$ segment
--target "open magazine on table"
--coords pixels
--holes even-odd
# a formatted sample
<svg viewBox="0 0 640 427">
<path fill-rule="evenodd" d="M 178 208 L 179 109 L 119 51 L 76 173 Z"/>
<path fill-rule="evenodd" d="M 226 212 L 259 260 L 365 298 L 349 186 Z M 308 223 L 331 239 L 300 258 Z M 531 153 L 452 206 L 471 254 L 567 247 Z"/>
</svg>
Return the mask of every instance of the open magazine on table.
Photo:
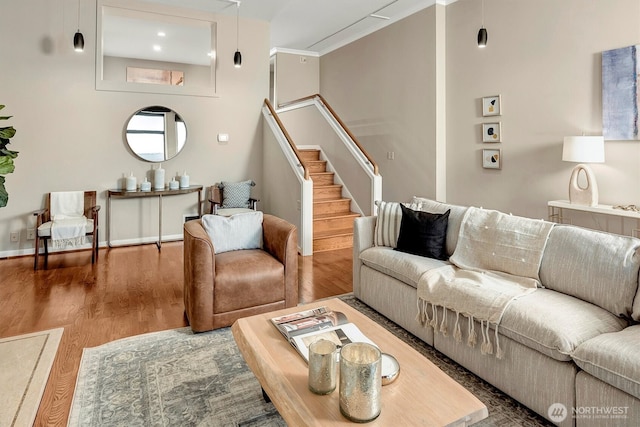
<svg viewBox="0 0 640 427">
<path fill-rule="evenodd" d="M 320 339 L 326 339 L 334 342 L 340 347 L 351 342 L 365 342 L 376 345 L 360 331 L 355 324 L 349 322 L 346 316 L 341 312 L 331 310 L 324 306 L 270 319 L 273 324 L 308 363 L 309 356 L 308 348 L 311 343 Z"/>
</svg>

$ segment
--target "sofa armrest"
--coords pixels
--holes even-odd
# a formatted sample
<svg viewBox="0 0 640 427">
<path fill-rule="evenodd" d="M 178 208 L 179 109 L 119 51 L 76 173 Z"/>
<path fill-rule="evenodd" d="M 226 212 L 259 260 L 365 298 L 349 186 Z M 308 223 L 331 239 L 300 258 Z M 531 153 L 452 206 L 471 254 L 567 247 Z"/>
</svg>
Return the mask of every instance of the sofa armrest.
<svg viewBox="0 0 640 427">
<path fill-rule="evenodd" d="M 359 256 L 362 251 L 366 249 L 374 246 L 374 236 L 377 217 L 375 216 L 368 216 L 355 218 L 354 223 L 353 246 L 353 259 L 352 263 L 353 267 L 353 289 L 354 295 L 359 296 L 360 276 L 360 270 L 362 263 Z"/>
<path fill-rule="evenodd" d="M 213 289 L 215 276 L 215 257 L 213 245 L 200 220 L 187 221 L 183 226 L 184 242 L 183 246 L 184 254 L 184 297 L 185 312 L 192 328 L 196 332 L 214 329 L 212 315 L 213 311 L 214 297 Z"/>
<path fill-rule="evenodd" d="M 267 214 L 263 214 L 263 244 L 264 250 L 268 252 L 284 265 L 285 271 L 285 303 L 286 307 L 292 307 L 298 305 L 298 267 L 297 230 L 296 226 L 279 217 Z"/>
</svg>

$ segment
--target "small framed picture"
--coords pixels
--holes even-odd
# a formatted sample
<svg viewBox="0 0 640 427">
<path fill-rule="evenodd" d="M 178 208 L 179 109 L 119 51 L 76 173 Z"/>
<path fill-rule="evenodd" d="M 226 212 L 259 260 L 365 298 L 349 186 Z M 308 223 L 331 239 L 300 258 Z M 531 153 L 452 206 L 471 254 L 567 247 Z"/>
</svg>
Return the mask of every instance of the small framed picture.
<svg viewBox="0 0 640 427">
<path fill-rule="evenodd" d="M 499 122 L 495 123 L 482 123 L 482 142 L 502 142 L 501 123 Z"/>
<path fill-rule="evenodd" d="M 492 169 L 501 169 L 502 162 L 501 155 L 501 149 L 482 149 L 482 164 L 483 168 Z"/>
<path fill-rule="evenodd" d="M 501 98 L 499 94 L 495 96 L 483 97 L 482 100 L 482 110 L 483 116 L 498 116 L 502 114 L 501 105 Z"/>
</svg>

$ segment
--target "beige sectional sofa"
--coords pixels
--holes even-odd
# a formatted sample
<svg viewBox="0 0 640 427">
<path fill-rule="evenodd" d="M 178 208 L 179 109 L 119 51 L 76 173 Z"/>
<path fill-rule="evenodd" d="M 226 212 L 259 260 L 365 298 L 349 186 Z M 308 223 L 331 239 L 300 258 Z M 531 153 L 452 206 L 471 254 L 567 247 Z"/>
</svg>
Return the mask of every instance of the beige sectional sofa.
<svg viewBox="0 0 640 427">
<path fill-rule="evenodd" d="M 402 223 L 402 211 L 386 209 L 384 215 L 358 218 L 355 223 L 353 262 L 353 286 L 356 297 L 452 359 L 557 425 L 570 426 L 640 426 L 640 297 L 638 287 L 640 264 L 640 239 L 558 224 L 550 227 L 541 250 L 537 279 L 539 286 L 510 301 L 495 324 L 424 301 L 418 298 L 418 290 L 433 272 L 450 268 L 450 262 L 401 251 L 394 248 Z M 422 198 L 415 198 L 407 205 L 414 210 L 440 214 L 449 211 L 445 245 L 446 254 L 455 260 L 458 241 L 471 216 L 487 210 L 444 204 Z M 488 340 L 494 351 L 481 345 L 470 346 L 470 334 L 481 330 L 482 336 L 478 340 Z M 538 220 L 519 218 L 523 222 Z"/>
</svg>

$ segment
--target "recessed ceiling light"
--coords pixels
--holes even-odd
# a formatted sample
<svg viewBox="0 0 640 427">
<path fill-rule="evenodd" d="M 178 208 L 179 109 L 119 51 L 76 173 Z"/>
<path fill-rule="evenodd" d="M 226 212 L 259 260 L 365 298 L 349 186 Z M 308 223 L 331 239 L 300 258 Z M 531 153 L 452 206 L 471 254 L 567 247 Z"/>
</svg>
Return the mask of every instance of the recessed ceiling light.
<svg viewBox="0 0 640 427">
<path fill-rule="evenodd" d="M 154 51 L 159 52 L 162 50 L 161 46 L 159 45 L 154 45 L 153 48 Z"/>
<path fill-rule="evenodd" d="M 162 31 L 160 31 L 156 34 L 160 37 L 165 37 L 166 35 L 166 33 Z"/>
</svg>

